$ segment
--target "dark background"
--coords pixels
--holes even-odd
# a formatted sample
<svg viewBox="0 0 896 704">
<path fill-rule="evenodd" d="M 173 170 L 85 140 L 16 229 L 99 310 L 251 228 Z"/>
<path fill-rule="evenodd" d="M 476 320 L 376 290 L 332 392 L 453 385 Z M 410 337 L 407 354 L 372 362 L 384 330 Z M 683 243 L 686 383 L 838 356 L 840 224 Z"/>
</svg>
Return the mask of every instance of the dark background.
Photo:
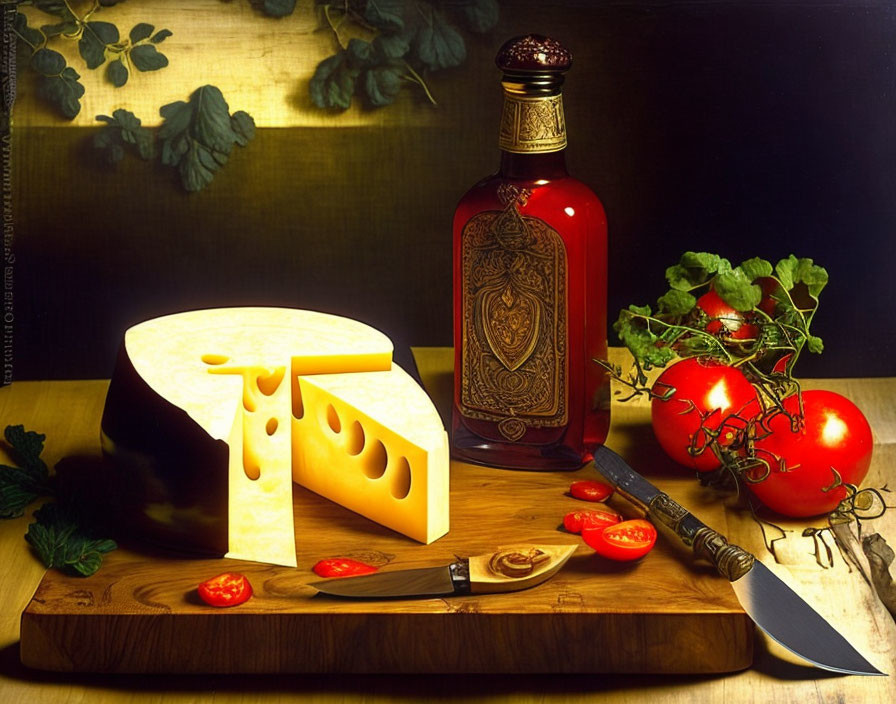
<svg viewBox="0 0 896 704">
<path fill-rule="evenodd" d="M 501 96 L 493 55 L 505 38 L 532 31 L 553 35 L 571 48 L 575 63 L 565 85 L 570 171 L 595 189 L 607 209 L 610 231 L 610 320 L 628 303 L 652 303 L 664 290 L 663 270 L 688 249 L 717 252 L 735 262 L 757 255 L 774 261 L 791 253 L 813 258 L 831 273 L 813 328 L 827 344 L 823 356 L 804 354 L 796 371 L 801 376 L 896 375 L 896 275 L 896 4 L 889 2 L 503 2 L 500 24 L 491 34 L 469 40 L 467 63 L 432 79 L 440 102 L 435 119 L 402 127 L 261 129 L 249 147 L 237 150 L 211 186 L 196 195 L 183 194 L 166 173 L 132 159 L 112 174 L 91 165 L 82 157 L 91 129 L 19 127 L 14 134 L 16 194 L 15 379 L 109 377 L 122 331 L 139 321 L 174 311 L 207 306 L 259 304 L 305 307 L 349 315 L 379 327 L 401 344 L 451 345 L 451 220 L 454 206 L 468 186 L 498 166 L 497 130 Z"/>
</svg>

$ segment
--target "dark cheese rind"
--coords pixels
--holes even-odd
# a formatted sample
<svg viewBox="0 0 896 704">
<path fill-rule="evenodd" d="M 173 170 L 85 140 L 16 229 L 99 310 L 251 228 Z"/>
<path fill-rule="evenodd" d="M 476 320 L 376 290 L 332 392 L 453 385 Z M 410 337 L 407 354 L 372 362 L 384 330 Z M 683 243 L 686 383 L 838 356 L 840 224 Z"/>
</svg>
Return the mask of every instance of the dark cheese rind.
<svg viewBox="0 0 896 704">
<path fill-rule="evenodd" d="M 177 552 L 221 558 L 228 550 L 228 446 L 223 440 L 214 440 L 183 410 L 175 406 L 151 389 L 136 371 L 122 342 L 108 392 L 101 424 L 103 452 L 115 472 L 119 489 L 118 521 L 123 537 L 134 538 Z"/>
</svg>

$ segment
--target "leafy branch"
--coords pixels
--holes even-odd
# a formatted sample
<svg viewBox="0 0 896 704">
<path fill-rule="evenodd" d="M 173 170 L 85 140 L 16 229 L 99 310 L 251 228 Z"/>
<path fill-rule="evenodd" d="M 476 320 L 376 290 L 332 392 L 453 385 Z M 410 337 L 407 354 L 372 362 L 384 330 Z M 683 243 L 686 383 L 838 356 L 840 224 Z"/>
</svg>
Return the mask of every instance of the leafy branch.
<svg viewBox="0 0 896 704">
<path fill-rule="evenodd" d="M 91 517 L 91 511 L 83 497 L 76 492 L 60 490 L 56 475 L 51 475 L 41 456 L 46 436 L 32 431 L 25 431 L 22 425 L 5 427 L 5 438 L 19 466 L 0 465 L 0 518 L 12 518 L 24 515 L 24 510 L 42 496 L 56 499 L 43 504 L 34 514 L 34 521 L 29 525 L 25 538 L 47 568 L 56 568 L 74 575 L 88 576 L 96 572 L 102 564 L 102 555 L 117 548 L 116 542 L 108 538 L 101 537 Z"/>
<path fill-rule="evenodd" d="M 155 149 L 153 132 L 142 126 L 141 120 L 128 110 L 117 109 L 112 116 L 100 115 L 96 119 L 106 124 L 94 137 L 92 142 L 110 164 L 116 164 L 122 159 L 127 149 L 135 151 L 143 160 L 150 160 L 159 150 L 162 164 L 177 168 L 184 188 L 191 192 L 200 190 L 209 184 L 220 169 L 228 160 L 234 145 L 245 146 L 255 135 L 255 121 L 247 112 L 239 111 L 231 114 L 224 96 L 216 86 L 206 85 L 195 90 L 186 101 L 178 101 L 163 106 L 159 111 L 164 120 L 158 131 L 160 150 Z"/>
<path fill-rule="evenodd" d="M 120 87 L 126 84 L 132 71 L 156 71 L 168 65 L 168 58 L 158 50 L 158 46 L 173 33 L 166 29 L 156 30 L 152 24 L 138 22 L 123 39 L 117 26 L 110 22 L 91 19 L 100 8 L 114 5 L 123 0 L 94 0 L 83 16 L 79 15 L 67 0 L 26 0 L 19 5 L 29 5 L 46 14 L 55 17 L 57 21 L 37 27 L 28 26 L 28 18 L 21 12 L 17 13 L 14 30 L 21 44 L 31 51 L 30 66 L 39 75 L 38 91 L 42 98 L 54 106 L 65 118 L 72 119 L 81 111 L 80 99 L 85 91 L 79 75 L 67 62 L 63 54 L 47 46 L 51 40 L 77 41 L 79 53 L 88 69 L 94 70 L 106 63 L 105 78 L 115 86 Z"/>
<path fill-rule="evenodd" d="M 755 384 L 776 386 L 789 377 L 803 349 L 819 354 L 823 349 L 822 339 L 810 333 L 810 326 L 818 305 L 818 296 L 829 280 L 827 272 L 811 260 L 791 255 L 774 265 L 761 258 L 748 259 L 734 268 L 727 259 L 709 253 L 686 252 L 677 263 L 664 272 L 670 289 L 657 299 L 656 307 L 632 305 L 621 311 L 613 327 L 622 342 L 632 352 L 636 367 L 635 381 L 642 385 L 646 383 L 646 372 L 655 367 L 664 367 L 675 358 L 694 356 L 709 357 L 742 369 Z M 714 291 L 733 313 L 712 317 L 701 308 L 698 296 Z M 746 336 L 734 336 L 730 329 L 747 325 L 756 333 Z"/>
<path fill-rule="evenodd" d="M 429 73 L 459 66 L 466 58 L 466 44 L 457 24 L 474 33 L 485 33 L 497 25 L 499 10 L 497 0 L 448 0 L 441 2 L 428 2 L 424 0 L 373 0 L 337 3 L 318 0 L 324 24 L 333 34 L 339 48 L 337 52 L 319 63 L 309 85 L 311 98 L 316 107 L 343 110 L 350 107 L 353 97 L 358 96 L 370 107 L 381 107 L 393 103 L 403 86 L 412 83 L 421 89 L 429 102 L 435 105 L 436 101 L 425 79 Z"/>
</svg>

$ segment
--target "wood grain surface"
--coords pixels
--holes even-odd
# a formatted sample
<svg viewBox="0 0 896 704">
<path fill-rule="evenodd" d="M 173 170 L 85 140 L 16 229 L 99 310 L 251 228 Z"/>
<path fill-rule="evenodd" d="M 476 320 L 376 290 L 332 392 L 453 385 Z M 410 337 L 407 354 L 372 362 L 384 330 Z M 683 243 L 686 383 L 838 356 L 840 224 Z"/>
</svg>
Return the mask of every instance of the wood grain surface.
<svg viewBox="0 0 896 704">
<path fill-rule="evenodd" d="M 837 677 L 805 666 L 758 635 L 753 667 L 731 675 L 591 675 L 437 676 L 362 675 L 350 676 L 303 675 L 247 676 L 126 676 L 54 674 L 25 669 L 18 663 L 18 620 L 44 570 L 27 551 L 21 537 L 30 518 L 2 524 L 0 551 L 5 567 L 0 576 L 0 592 L 4 600 L 0 653 L 0 693 L 17 701 L 175 702 L 214 701 L 252 702 L 311 701 L 330 702 L 443 701 L 450 697 L 467 701 L 514 702 L 637 702 L 649 697 L 671 702 L 724 701 L 878 702 L 891 700 L 896 691 L 890 678 Z M 888 673 L 896 670 L 894 623 L 857 573 L 835 555 L 834 565 L 825 569 L 815 563 L 811 539 L 800 538 L 795 524 L 777 552 L 785 564 L 777 565 L 762 550 L 762 537 L 752 519 L 728 507 L 725 520 L 729 538 L 753 550 L 863 651 L 873 663 Z M 0 419 L 6 424 L 20 422 L 48 433 L 46 457 L 51 463 L 75 451 L 86 451 L 97 442 L 91 418 L 99 415 L 106 381 L 82 382 L 19 382 L 0 391 Z M 867 414 L 876 435 L 875 457 L 867 484 L 879 486 L 886 482 L 896 455 L 891 446 L 894 431 L 890 399 L 896 391 L 896 378 L 807 381 L 806 386 L 830 388 L 851 397 Z M 656 483 L 674 470 L 656 452 L 636 405 L 614 408 L 613 447 L 632 457 L 638 469 Z M 450 388 L 450 364 L 444 350 L 417 350 L 417 359 L 428 388 Z M 688 506 L 711 523 L 715 517 L 704 509 L 720 497 L 675 495 L 683 502 L 695 498 Z M 893 542 L 894 528 L 890 516 L 862 525 L 865 533 L 878 531 Z M 626 641 L 605 643 L 588 634 L 587 645 L 605 652 L 628 647 Z M 649 600 L 658 607 L 665 595 L 655 585 Z M 191 588 L 174 575 L 168 591 Z M 165 615 L 149 604 L 146 617 L 164 620 Z M 158 648 L 172 647 L 171 643 L 158 641 Z M 355 642 L 360 634 L 354 633 L 347 643 Z M 154 602 L 156 593 L 142 595 Z"/>
</svg>

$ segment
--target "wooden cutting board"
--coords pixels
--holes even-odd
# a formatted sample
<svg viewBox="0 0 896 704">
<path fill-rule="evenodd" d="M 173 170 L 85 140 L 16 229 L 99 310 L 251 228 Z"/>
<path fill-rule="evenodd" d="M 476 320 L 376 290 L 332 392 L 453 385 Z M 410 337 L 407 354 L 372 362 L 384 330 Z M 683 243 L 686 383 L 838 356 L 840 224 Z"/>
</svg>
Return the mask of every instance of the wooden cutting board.
<svg viewBox="0 0 896 704">
<path fill-rule="evenodd" d="M 572 480 L 597 477 L 592 466 L 573 472 L 519 472 L 452 463 L 450 534 L 424 547 L 297 486 L 294 497 L 298 569 L 232 560 L 189 560 L 124 548 L 109 554 L 101 570 L 90 578 L 74 578 L 49 570 L 23 614 L 21 628 L 21 659 L 26 666 L 59 671 L 225 673 L 488 672 L 492 673 L 589 672 L 712 673 L 747 669 L 753 660 L 753 624 L 741 608 L 729 584 L 705 564 L 694 561 L 686 549 L 663 538 L 646 558 L 634 564 L 614 563 L 598 557 L 577 537 L 561 530 L 562 515 L 584 505 L 566 493 Z M 382 565 L 382 570 L 448 564 L 456 557 L 490 552 L 505 543 L 579 544 L 576 553 L 556 576 L 538 587 L 515 593 L 413 600 L 354 602 L 319 596 L 305 584 L 316 579 L 310 568 L 322 557 L 351 556 Z M 637 404 L 616 407 L 609 444 L 659 487 L 724 534 L 727 529 L 725 509 L 711 493 L 665 459 L 650 436 L 647 408 Z M 217 609 L 202 604 L 195 591 L 198 583 L 225 570 L 247 574 L 256 596 L 237 608 Z M 420 365 L 425 382 L 437 400 L 445 391 L 446 379 L 432 376 Z M 614 497 L 609 504 L 629 518 L 639 515 L 624 499 Z"/>
</svg>

